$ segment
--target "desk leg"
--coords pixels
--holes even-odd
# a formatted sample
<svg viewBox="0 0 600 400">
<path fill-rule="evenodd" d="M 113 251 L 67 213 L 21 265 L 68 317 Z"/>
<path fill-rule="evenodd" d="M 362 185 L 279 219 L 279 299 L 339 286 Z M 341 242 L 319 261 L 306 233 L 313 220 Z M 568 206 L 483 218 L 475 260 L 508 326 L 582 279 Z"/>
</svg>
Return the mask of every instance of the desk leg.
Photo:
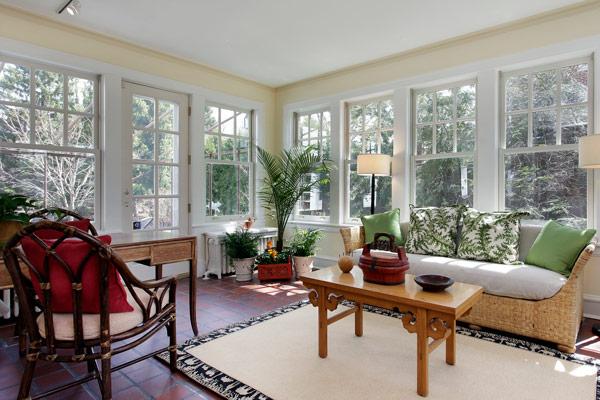
<svg viewBox="0 0 600 400">
<path fill-rule="evenodd" d="M 319 339 L 318 343 L 319 347 L 319 357 L 326 358 L 328 353 L 328 342 L 327 333 L 328 328 L 327 313 L 327 305 L 326 292 L 325 288 L 318 288 L 318 333 Z"/>
<path fill-rule="evenodd" d="M 195 253 L 195 249 L 193 249 L 194 253 L 193 257 L 190 261 L 190 267 L 189 276 L 190 280 L 189 287 L 189 297 L 190 317 L 192 328 L 195 336 L 198 336 L 198 331 L 196 315 L 196 285 L 197 279 L 196 275 L 197 273 L 197 269 Z"/>
<path fill-rule="evenodd" d="M 159 264 L 155 265 L 155 279 L 158 280 L 162 279 L 163 275 L 163 266 L 162 264 Z"/>
<path fill-rule="evenodd" d="M 418 308 L 417 311 L 417 319 L 416 323 L 417 327 L 417 393 L 421 396 L 426 397 L 428 394 L 428 354 L 429 356 L 428 342 L 427 310 Z"/>
<path fill-rule="evenodd" d="M 356 303 L 355 308 L 356 306 L 355 317 L 355 334 L 358 338 L 363 336 L 363 307 L 362 303 Z"/>
<path fill-rule="evenodd" d="M 451 321 L 453 322 L 448 322 L 448 329 L 450 329 L 450 334 L 446 340 L 446 363 L 450 365 L 454 365 L 456 361 L 456 320 Z"/>
</svg>

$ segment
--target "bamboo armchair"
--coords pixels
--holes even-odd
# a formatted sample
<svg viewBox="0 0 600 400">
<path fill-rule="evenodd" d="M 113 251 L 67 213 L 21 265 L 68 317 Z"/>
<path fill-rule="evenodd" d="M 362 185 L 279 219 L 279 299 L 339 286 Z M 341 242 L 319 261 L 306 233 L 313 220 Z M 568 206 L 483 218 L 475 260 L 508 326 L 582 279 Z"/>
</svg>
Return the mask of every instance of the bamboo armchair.
<svg viewBox="0 0 600 400">
<path fill-rule="evenodd" d="M 91 235 L 60 223 L 45 220 L 25 227 L 8 242 L 3 253 L 4 260 L 12 278 L 28 337 L 26 362 L 17 399 L 28 399 L 35 368 L 38 360 L 54 362 L 86 362 L 89 375 L 38 395 L 33 398 L 41 398 L 94 379 L 98 380 L 103 399 L 111 399 L 111 372 L 169 350 L 171 370 L 175 370 L 177 356 L 176 349 L 176 280 L 170 277 L 154 281 L 141 282 L 133 275 L 119 256 L 114 253 L 110 247 Z M 59 314 L 52 311 L 52 301 L 50 280 L 45 270 L 38 270 L 28 258 L 20 244 L 26 236 L 44 251 L 43 265 L 48 269 L 50 258 L 57 262 L 52 267 L 62 268 L 70 279 L 73 309 L 72 313 Z M 83 314 L 82 309 L 82 274 L 92 256 L 98 259 L 100 307 L 100 314 Z M 111 367 L 111 358 L 117 354 L 127 351 L 141 344 L 164 327 L 168 328 L 169 346 L 116 366 Z M 108 273 L 111 264 L 123 280 L 128 301 L 135 311 L 120 313 L 109 313 L 109 280 Z M 66 239 L 76 238 L 89 244 L 89 250 L 78 267 L 78 273 L 74 274 L 71 266 L 58 256 L 56 250 Z M 34 233 L 42 229 L 51 229 L 63 235 L 53 242 L 42 241 Z M 24 263 L 32 276 L 36 277 L 43 294 L 41 299 L 36 297 L 32 281 L 19 267 L 19 263 Z"/>
</svg>

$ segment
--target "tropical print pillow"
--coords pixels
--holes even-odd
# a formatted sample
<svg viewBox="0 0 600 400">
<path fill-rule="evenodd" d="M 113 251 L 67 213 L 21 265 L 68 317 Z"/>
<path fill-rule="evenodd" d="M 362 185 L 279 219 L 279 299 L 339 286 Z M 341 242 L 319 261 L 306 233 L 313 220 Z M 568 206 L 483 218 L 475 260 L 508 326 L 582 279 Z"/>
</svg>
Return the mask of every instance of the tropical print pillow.
<svg viewBox="0 0 600 400">
<path fill-rule="evenodd" d="M 457 254 L 457 258 L 487 261 L 502 264 L 514 264 L 519 263 L 519 239 L 520 219 L 529 214 L 524 212 L 480 212 L 472 208 L 464 212 L 462 227 Z"/>
<path fill-rule="evenodd" d="M 434 255 L 447 257 L 451 257 L 455 256 L 456 250 L 456 242 L 459 222 L 463 212 L 467 208 L 463 206 L 437 207 L 416 208 L 411 205 L 410 220 L 408 235 L 405 246 L 408 253 Z"/>
</svg>

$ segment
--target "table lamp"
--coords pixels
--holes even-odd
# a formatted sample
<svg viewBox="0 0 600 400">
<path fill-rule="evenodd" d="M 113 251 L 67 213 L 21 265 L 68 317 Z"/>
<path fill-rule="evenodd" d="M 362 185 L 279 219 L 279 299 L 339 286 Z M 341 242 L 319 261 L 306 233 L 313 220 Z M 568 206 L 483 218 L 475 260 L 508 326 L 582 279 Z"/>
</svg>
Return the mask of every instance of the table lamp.
<svg viewBox="0 0 600 400">
<path fill-rule="evenodd" d="M 592 135 L 579 138 L 579 167 L 589 169 L 600 169 L 600 135 Z M 600 324 L 594 324 L 592 327 L 592 331 L 596 336 L 600 336 Z"/>
<path fill-rule="evenodd" d="M 390 176 L 391 156 L 384 154 L 374 154 L 359 154 L 357 158 L 357 174 L 362 175 L 371 175 L 371 214 L 375 214 L 375 182 L 376 176 Z"/>
</svg>

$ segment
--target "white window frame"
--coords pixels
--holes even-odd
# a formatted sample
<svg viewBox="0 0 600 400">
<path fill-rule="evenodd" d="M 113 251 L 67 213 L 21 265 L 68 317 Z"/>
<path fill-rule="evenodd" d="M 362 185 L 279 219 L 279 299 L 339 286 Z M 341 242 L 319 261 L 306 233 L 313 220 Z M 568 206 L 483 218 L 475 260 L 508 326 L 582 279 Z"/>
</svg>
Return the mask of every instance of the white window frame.
<svg viewBox="0 0 600 400">
<path fill-rule="evenodd" d="M 47 155 L 73 155 L 94 156 L 94 224 L 101 228 L 100 224 L 102 220 L 101 198 L 102 166 L 100 141 L 100 118 L 99 105 L 100 101 L 99 88 L 100 75 L 88 73 L 43 63 L 33 62 L 22 58 L 0 55 L 0 62 L 10 63 L 28 67 L 30 74 L 29 103 L 23 103 L 0 100 L 0 104 L 28 109 L 30 114 L 29 126 L 30 130 L 30 143 L 20 143 L 0 142 L 0 150 L 33 153 L 41 153 Z M 58 73 L 63 75 L 63 106 L 59 109 L 35 105 L 35 69 Z M 63 145 L 35 144 L 35 110 L 50 111 L 56 111 L 63 114 Z M 93 114 L 69 110 L 68 103 L 68 76 L 92 81 L 94 93 Z M 68 121 L 68 115 L 82 115 L 92 117 L 93 125 L 94 144 L 93 148 L 85 148 L 66 145 Z M 47 206 L 47 199 L 43 199 L 43 207 Z"/>
<path fill-rule="evenodd" d="M 587 135 L 594 134 L 594 65 L 592 56 L 567 59 L 559 62 L 537 65 L 526 68 L 501 71 L 499 82 L 500 86 L 499 90 L 500 94 L 499 130 L 500 142 L 498 147 L 499 155 L 498 165 L 499 181 L 498 202 L 500 211 L 505 209 L 505 156 L 512 154 L 531 154 L 539 152 L 578 151 L 578 143 L 533 146 L 533 128 L 532 119 L 533 111 L 546 110 L 558 110 L 556 126 L 557 143 L 561 142 L 561 120 L 560 109 L 574 107 L 585 103 L 565 105 L 560 105 L 560 74 L 559 76 L 558 103 L 553 106 L 533 108 L 533 80 L 531 74 L 538 72 L 550 70 L 559 70 L 563 67 L 586 63 L 588 64 L 588 120 Z M 506 148 L 506 93 L 505 86 L 508 78 L 529 74 L 528 85 L 528 108 L 524 110 L 519 110 L 518 113 L 528 113 L 528 146 L 519 148 Z M 594 224 L 594 209 L 593 204 L 594 184 L 592 171 L 587 170 L 587 208 L 586 213 L 587 225 L 591 228 Z"/>
<path fill-rule="evenodd" d="M 395 111 L 393 95 L 387 94 L 386 95 L 367 98 L 357 101 L 350 101 L 344 102 L 344 147 L 343 157 L 344 181 L 344 223 L 355 224 L 360 223 L 360 218 L 350 216 L 350 168 L 352 164 L 356 163 L 356 160 L 351 160 L 351 138 L 352 134 L 350 131 L 350 107 L 358 105 L 366 105 L 372 103 L 378 103 L 384 101 L 391 101 L 393 113 Z M 381 125 L 377 130 L 378 133 L 376 138 L 377 142 L 376 147 L 380 152 L 381 146 Z M 365 146 L 366 142 L 364 128 L 362 132 L 362 153 L 365 153 Z M 397 117 L 394 113 L 394 122 L 390 128 L 385 130 L 392 130 L 392 146 L 395 130 L 395 121 Z"/>
<path fill-rule="evenodd" d="M 234 116 L 236 112 L 247 113 L 249 126 L 249 132 L 248 161 L 229 160 L 225 160 L 206 158 L 204 150 L 205 136 L 210 135 L 217 136 L 219 142 L 217 150 L 220 153 L 222 137 L 237 139 L 236 130 L 237 121 L 234 117 L 234 135 L 224 134 L 220 131 L 220 127 L 218 133 L 214 132 L 206 132 L 204 120 L 202 127 L 202 152 L 201 156 L 202 162 L 205 166 L 204 180 L 211 164 L 243 166 L 248 166 L 249 176 L 248 191 L 249 200 L 248 209 L 248 213 L 244 213 L 228 215 L 216 216 L 209 215 L 207 211 L 206 205 L 210 197 L 211 190 L 207 188 L 207 181 L 204 186 L 205 195 L 203 204 L 201 205 L 203 210 L 202 215 L 209 221 L 217 222 L 220 221 L 234 221 L 246 216 L 255 216 L 255 177 L 256 161 L 254 147 L 256 145 L 255 130 L 255 111 L 253 110 L 207 100 L 202 110 L 204 116 L 206 107 L 215 107 L 219 108 L 219 128 L 220 126 L 220 113 L 222 108 L 229 110 L 234 111 Z"/>
<path fill-rule="evenodd" d="M 332 149 L 332 143 L 333 139 L 331 122 L 331 111 L 329 107 L 325 107 L 323 108 L 313 109 L 309 111 L 295 112 L 293 114 L 293 141 L 296 146 L 302 146 L 301 139 L 301 134 L 298 123 L 299 118 L 303 116 L 308 116 L 310 122 L 310 115 L 315 114 L 319 114 L 319 130 L 317 139 L 320 144 L 324 138 L 328 138 L 330 145 L 330 152 Z M 332 205 L 331 200 L 330 203 L 329 215 L 323 216 L 301 215 L 298 211 L 298 207 L 295 208 L 293 218 L 294 221 L 313 221 L 327 223 L 331 221 Z M 322 119 L 325 112 L 329 113 L 330 117 L 330 129 L 329 136 L 323 136 L 323 126 Z M 319 155 L 322 156 L 322 148 L 319 146 Z M 330 180 L 330 200 L 331 198 L 332 185 Z"/>
<path fill-rule="evenodd" d="M 478 102 L 479 90 L 477 78 L 457 81 L 444 84 L 411 90 L 411 141 L 412 143 L 410 169 L 410 193 L 411 204 L 416 204 L 416 166 L 418 161 L 426 161 L 440 159 L 461 158 L 471 158 L 473 162 L 473 203 L 475 203 L 477 188 L 477 160 L 479 123 L 478 122 Z M 456 101 L 454 101 L 453 114 L 453 119 L 440 122 L 437 118 L 437 99 L 434 93 L 441 90 L 451 90 L 470 85 L 475 85 L 475 112 L 474 117 L 464 118 L 456 118 Z M 457 151 L 442 153 L 438 153 L 436 148 L 437 142 L 436 126 L 440 123 L 450 123 L 455 124 L 467 121 L 475 121 L 474 142 L 474 147 L 472 152 L 457 152 Z M 417 109 L 416 103 L 418 94 L 433 93 L 433 120 L 429 123 L 417 123 L 416 113 Z M 417 155 L 417 126 L 432 125 L 432 154 Z M 457 132 L 454 128 L 453 146 L 453 150 L 457 150 Z"/>
</svg>

